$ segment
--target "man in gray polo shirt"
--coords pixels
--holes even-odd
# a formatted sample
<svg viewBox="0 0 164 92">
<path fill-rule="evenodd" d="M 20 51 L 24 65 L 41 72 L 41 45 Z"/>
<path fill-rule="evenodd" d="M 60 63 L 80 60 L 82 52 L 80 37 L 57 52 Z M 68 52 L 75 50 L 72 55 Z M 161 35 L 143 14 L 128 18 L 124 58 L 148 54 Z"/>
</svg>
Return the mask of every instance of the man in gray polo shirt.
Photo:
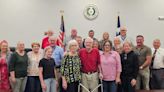
<svg viewBox="0 0 164 92">
<path fill-rule="evenodd" d="M 134 47 L 134 51 L 138 54 L 139 62 L 139 73 L 137 78 L 137 82 L 136 89 L 141 89 L 141 82 L 144 90 L 149 90 L 149 85 L 150 73 L 149 66 L 151 62 L 151 55 L 152 57 L 151 53 L 151 49 L 145 45 L 144 44 L 144 37 L 142 35 L 138 35 L 136 38 L 136 40 L 137 46 Z"/>
</svg>

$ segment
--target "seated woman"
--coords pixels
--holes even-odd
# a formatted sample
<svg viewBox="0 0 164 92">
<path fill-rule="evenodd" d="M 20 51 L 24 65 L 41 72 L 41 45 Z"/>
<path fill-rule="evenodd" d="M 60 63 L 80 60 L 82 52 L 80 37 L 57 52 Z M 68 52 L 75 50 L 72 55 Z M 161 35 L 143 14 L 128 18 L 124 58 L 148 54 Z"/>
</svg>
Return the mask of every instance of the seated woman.
<svg viewBox="0 0 164 92">
<path fill-rule="evenodd" d="M 68 52 L 66 52 L 63 60 L 62 61 L 61 69 L 62 77 L 62 81 L 63 81 L 62 85 L 63 87 L 66 91 L 67 92 L 78 92 L 78 86 L 79 82 L 81 79 L 81 74 L 80 70 L 81 66 L 80 68 L 81 64 L 80 59 L 77 52 L 78 48 L 78 42 L 77 44 L 76 40 L 71 40 L 70 42 L 69 40 L 68 46 L 68 50 L 69 48 Z"/>
</svg>

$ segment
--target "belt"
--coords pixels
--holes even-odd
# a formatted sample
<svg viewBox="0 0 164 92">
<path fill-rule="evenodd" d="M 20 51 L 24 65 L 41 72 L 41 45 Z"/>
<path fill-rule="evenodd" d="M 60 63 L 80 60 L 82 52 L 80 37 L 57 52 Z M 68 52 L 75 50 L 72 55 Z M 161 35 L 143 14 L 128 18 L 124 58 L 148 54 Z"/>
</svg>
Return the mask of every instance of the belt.
<svg viewBox="0 0 164 92">
<path fill-rule="evenodd" d="M 158 69 L 151 69 L 154 70 L 164 70 L 164 68 L 160 68 Z"/>
<path fill-rule="evenodd" d="M 56 68 L 60 68 L 62 66 L 56 66 Z"/>
<path fill-rule="evenodd" d="M 88 74 L 92 74 L 98 72 L 96 71 L 92 71 L 90 72 L 84 72 L 82 73 Z"/>
</svg>

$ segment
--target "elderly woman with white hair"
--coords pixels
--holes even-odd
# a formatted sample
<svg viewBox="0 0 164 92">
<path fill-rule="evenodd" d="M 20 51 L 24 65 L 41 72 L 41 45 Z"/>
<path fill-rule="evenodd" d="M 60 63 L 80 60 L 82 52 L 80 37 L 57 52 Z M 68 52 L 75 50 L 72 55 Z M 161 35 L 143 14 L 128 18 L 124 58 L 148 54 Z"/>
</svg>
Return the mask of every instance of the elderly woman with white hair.
<svg viewBox="0 0 164 92">
<path fill-rule="evenodd" d="M 117 37 L 115 37 L 113 41 L 114 44 L 112 48 L 115 52 L 116 50 L 120 55 L 122 52 L 122 47 L 121 40 Z"/>
<path fill-rule="evenodd" d="M 24 52 L 25 47 L 24 42 L 18 42 L 17 44 L 17 48 L 16 52 L 13 53 L 11 57 L 11 60 L 9 64 L 9 67 L 11 79 L 12 88 L 12 92 L 24 92 L 26 84 L 27 78 L 27 71 L 28 61 L 28 57 L 25 51 Z"/>
<path fill-rule="evenodd" d="M 66 52 L 64 57 L 62 61 L 61 70 L 63 83 L 62 84 L 63 88 L 67 91 L 65 92 L 77 92 L 78 90 L 78 86 L 79 82 L 81 79 L 81 71 L 80 73 L 81 63 L 80 58 L 79 58 L 77 50 L 78 48 L 78 42 L 77 44 L 76 40 L 73 40 L 69 41 L 68 45 L 68 49 L 67 51 L 69 52 Z"/>
</svg>

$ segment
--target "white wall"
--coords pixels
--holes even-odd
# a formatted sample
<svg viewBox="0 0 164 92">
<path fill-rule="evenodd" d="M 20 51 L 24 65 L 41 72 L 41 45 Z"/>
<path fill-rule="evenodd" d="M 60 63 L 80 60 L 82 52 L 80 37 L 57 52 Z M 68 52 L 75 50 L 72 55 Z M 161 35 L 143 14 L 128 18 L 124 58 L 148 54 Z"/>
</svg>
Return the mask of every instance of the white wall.
<svg viewBox="0 0 164 92">
<path fill-rule="evenodd" d="M 10 46 L 16 46 L 17 41 L 25 41 L 26 47 L 30 47 L 31 42 L 36 41 L 40 42 L 44 35 L 43 34 L 46 30 L 51 29 L 55 30 L 55 35 L 58 35 L 60 28 L 60 10 L 64 10 L 64 16 L 66 31 L 67 34 L 69 34 L 71 29 L 75 27 L 78 31 L 78 34 L 83 37 L 87 37 L 88 30 L 93 29 L 95 30 L 95 35 L 98 39 L 102 39 L 102 33 L 106 31 L 110 33 L 112 40 L 115 35 L 116 28 L 117 24 L 117 12 L 120 11 L 121 25 L 127 26 L 128 30 L 128 36 L 132 37 L 135 40 L 136 35 L 141 34 L 145 36 L 145 44 L 152 47 L 152 40 L 156 38 L 161 39 L 162 47 L 164 47 L 164 21 L 159 21 L 157 16 L 164 16 L 164 0 L 0 0 L 0 40 L 5 39 L 9 42 Z M 87 20 L 83 15 L 83 9 L 89 4 L 96 4 L 99 10 L 99 15 L 96 20 L 91 21 Z"/>
</svg>

